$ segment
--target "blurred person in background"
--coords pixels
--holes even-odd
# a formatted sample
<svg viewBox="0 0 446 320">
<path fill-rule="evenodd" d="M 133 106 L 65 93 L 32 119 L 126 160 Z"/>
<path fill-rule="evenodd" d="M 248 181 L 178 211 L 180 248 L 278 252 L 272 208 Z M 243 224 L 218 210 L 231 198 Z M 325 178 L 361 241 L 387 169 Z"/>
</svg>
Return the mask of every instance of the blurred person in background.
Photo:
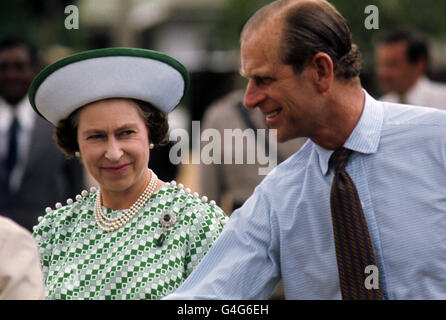
<svg viewBox="0 0 446 320">
<path fill-rule="evenodd" d="M 265 164 L 260 164 L 256 156 L 256 164 L 248 164 L 246 157 L 248 149 L 247 144 L 257 142 L 244 140 L 239 143 L 231 142 L 232 163 L 224 164 L 225 154 L 225 148 L 222 144 L 220 160 L 221 158 L 221 164 L 212 163 L 208 164 L 201 162 L 200 167 L 200 182 L 201 190 L 205 190 L 208 197 L 214 200 L 229 214 L 243 205 L 243 204 L 251 195 L 257 185 L 263 180 L 264 176 L 259 174 L 259 168 L 265 167 Z M 223 96 L 209 106 L 204 115 L 203 120 L 202 131 L 209 129 L 217 129 L 221 137 L 224 137 L 224 130 L 229 130 L 240 129 L 244 131 L 247 129 L 253 129 L 258 140 L 257 132 L 258 129 L 266 130 L 266 137 L 269 136 L 265 119 L 259 109 L 248 110 L 243 105 L 244 90 L 236 90 Z M 300 149 L 306 140 L 305 138 L 297 138 L 286 142 L 280 143 L 268 141 L 265 144 L 266 153 L 267 155 L 273 142 L 277 148 L 277 165 Z M 236 153 L 244 155 L 243 164 L 237 164 L 235 160 Z M 236 149 L 236 145 L 243 145 L 242 149 Z M 227 203 L 223 205 L 224 199 L 228 199 Z M 202 148 L 207 142 L 202 142 Z M 229 195 L 229 198 L 225 198 L 224 195 Z"/>
<path fill-rule="evenodd" d="M 68 197 L 74 197 L 77 191 L 83 187 L 83 178 L 81 166 L 77 161 L 67 161 L 52 139 L 53 129 L 50 123 L 41 118 L 36 116 L 29 103 L 27 95 L 28 88 L 39 69 L 40 64 L 36 50 L 31 44 L 23 40 L 11 37 L 0 41 L 0 214 L 10 218 L 31 231 L 33 226 L 37 224 L 37 218 L 45 208 Z"/>
<path fill-rule="evenodd" d="M 11 220 L 0 216 L 0 300 L 31 300 L 44 299 L 44 290 L 43 279 L 37 246 L 29 231 L 20 226 Z"/>
<path fill-rule="evenodd" d="M 419 33 L 414 31 L 400 29 L 402 30 L 393 30 L 385 34 L 378 42 L 375 53 L 376 65 L 376 71 L 381 89 L 386 94 L 380 99 L 384 101 L 416 105 L 446 109 L 446 85 L 434 82 L 427 78 L 426 73 L 429 68 L 429 47 L 426 39 Z"/>
</svg>

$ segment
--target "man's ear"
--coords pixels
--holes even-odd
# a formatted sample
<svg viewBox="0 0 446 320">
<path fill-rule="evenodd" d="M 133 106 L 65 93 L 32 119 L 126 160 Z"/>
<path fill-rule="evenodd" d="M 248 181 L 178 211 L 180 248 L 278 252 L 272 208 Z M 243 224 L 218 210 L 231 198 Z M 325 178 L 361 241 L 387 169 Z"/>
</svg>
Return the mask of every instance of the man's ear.
<svg viewBox="0 0 446 320">
<path fill-rule="evenodd" d="M 328 91 L 332 84 L 334 77 L 333 62 L 329 55 L 325 53 L 319 52 L 314 55 L 311 61 L 311 65 L 313 66 L 314 70 L 314 75 L 313 79 L 317 90 L 322 93 Z"/>
</svg>

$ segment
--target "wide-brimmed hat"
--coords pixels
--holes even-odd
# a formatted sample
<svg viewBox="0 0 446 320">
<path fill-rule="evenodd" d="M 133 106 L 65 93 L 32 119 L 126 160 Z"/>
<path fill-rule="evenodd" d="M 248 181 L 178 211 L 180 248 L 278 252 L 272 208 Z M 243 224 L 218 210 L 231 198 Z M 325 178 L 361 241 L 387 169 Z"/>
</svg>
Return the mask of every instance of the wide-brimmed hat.
<svg viewBox="0 0 446 320">
<path fill-rule="evenodd" d="M 62 59 L 47 67 L 38 74 L 31 85 L 29 92 L 29 100 L 34 110 L 40 115 L 56 126 L 60 120 L 65 119 L 75 110 L 89 103 L 109 98 L 128 98 L 146 101 L 165 113 L 171 112 L 179 103 L 189 84 L 189 75 L 185 67 L 175 59 L 160 52 L 149 50 L 133 48 L 107 48 L 78 53 Z"/>
</svg>

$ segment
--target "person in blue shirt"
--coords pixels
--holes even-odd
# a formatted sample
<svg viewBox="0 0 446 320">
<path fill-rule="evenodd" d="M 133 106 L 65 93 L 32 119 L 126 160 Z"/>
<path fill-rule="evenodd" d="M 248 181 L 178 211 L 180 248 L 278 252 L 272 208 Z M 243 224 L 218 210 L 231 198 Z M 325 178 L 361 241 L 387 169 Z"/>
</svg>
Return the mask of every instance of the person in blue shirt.
<svg viewBox="0 0 446 320">
<path fill-rule="evenodd" d="M 246 108 L 260 108 L 270 127 L 277 130 L 278 141 L 283 141 L 297 137 L 309 137 L 307 143 L 296 153 L 273 170 L 262 182 L 242 207 L 233 213 L 222 234 L 199 265 L 176 292 L 166 299 L 267 299 L 281 278 L 286 299 L 343 299 L 331 209 L 330 195 L 335 169 L 330 159 L 335 150 L 343 147 L 352 151 L 345 169 L 356 186 L 374 253 L 376 263 L 374 271 L 364 270 L 364 286 L 369 290 L 380 290 L 384 299 L 446 299 L 446 112 L 430 108 L 382 102 L 373 99 L 362 87 L 359 79 L 360 59 L 358 48 L 354 45 L 348 24 L 332 5 L 323 0 L 278 0 L 259 10 L 245 25 L 241 37 L 241 74 L 248 79 L 244 102 Z M 367 279 L 371 275 L 375 281 L 367 288 Z"/>
</svg>

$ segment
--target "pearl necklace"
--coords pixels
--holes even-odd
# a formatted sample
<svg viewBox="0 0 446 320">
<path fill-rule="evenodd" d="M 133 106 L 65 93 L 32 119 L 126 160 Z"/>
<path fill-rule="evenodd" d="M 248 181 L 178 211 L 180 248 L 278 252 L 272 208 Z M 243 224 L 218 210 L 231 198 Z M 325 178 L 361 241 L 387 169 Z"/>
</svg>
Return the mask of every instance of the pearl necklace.
<svg viewBox="0 0 446 320">
<path fill-rule="evenodd" d="M 100 188 L 98 188 L 96 196 L 95 207 L 95 218 L 98 225 L 103 231 L 108 232 L 112 232 L 117 230 L 122 227 L 126 224 L 139 212 L 141 208 L 146 202 L 153 193 L 157 184 L 158 179 L 155 173 L 149 169 L 151 173 L 151 179 L 149 183 L 145 189 L 136 201 L 132 205 L 132 206 L 121 215 L 115 218 L 109 218 L 103 213 L 101 201 Z"/>
</svg>

